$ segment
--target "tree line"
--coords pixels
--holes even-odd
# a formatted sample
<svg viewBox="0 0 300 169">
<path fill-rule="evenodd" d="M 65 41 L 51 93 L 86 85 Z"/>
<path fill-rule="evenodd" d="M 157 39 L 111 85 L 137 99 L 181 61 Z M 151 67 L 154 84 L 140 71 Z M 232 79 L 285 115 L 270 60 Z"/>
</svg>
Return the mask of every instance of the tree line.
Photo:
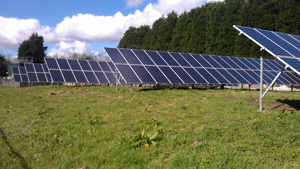
<svg viewBox="0 0 300 169">
<path fill-rule="evenodd" d="M 200 7 L 191 10 L 180 15 L 173 11 L 166 16 L 163 16 L 154 22 L 152 27 L 145 25 L 138 27 L 130 27 L 124 34 L 118 46 L 120 48 L 125 48 L 153 50 L 192 53 L 229 56 L 244 57 L 260 57 L 260 47 L 244 36 L 239 36 L 239 32 L 233 28 L 233 25 L 239 25 L 252 27 L 297 35 L 300 35 L 300 0 L 226 0 L 222 2 L 207 3 Z M 268 53 L 265 57 L 272 58 Z"/>
</svg>

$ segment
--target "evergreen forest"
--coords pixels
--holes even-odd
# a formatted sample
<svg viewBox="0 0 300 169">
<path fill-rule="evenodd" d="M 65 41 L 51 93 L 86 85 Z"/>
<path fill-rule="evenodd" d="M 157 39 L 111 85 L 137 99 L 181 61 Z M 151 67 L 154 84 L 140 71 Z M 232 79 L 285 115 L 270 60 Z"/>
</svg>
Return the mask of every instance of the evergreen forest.
<svg viewBox="0 0 300 169">
<path fill-rule="evenodd" d="M 142 49 L 149 50 L 169 51 L 178 52 L 204 54 L 243 57 L 260 57 L 260 47 L 244 36 L 239 36 L 239 31 L 233 28 L 233 25 L 238 25 L 251 27 L 269 30 L 291 34 L 300 35 L 300 0 L 226 0 L 222 2 L 207 3 L 201 7 L 195 8 L 188 12 L 179 15 L 175 12 L 171 12 L 167 16 L 163 16 L 154 22 L 153 26 L 145 25 L 138 27 L 130 27 L 124 34 L 118 46 L 120 48 Z M 265 53 L 267 58 L 272 58 L 266 51 Z"/>
</svg>

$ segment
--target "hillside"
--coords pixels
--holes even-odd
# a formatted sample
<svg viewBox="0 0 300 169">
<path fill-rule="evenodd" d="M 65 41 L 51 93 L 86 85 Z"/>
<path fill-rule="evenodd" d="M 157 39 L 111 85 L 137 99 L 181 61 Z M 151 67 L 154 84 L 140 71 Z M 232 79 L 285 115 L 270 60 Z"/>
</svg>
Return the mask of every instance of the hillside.
<svg viewBox="0 0 300 169">
<path fill-rule="evenodd" d="M 300 35 L 300 1 L 296 0 L 238 0 L 225 0 L 225 2 L 209 3 L 201 7 L 193 9 L 189 12 L 184 13 L 179 16 L 174 12 L 162 17 L 153 23 L 152 27 L 145 25 L 137 28 L 131 27 L 126 31 L 118 46 L 120 48 L 128 48 L 167 51 L 205 54 L 244 57 L 260 57 L 259 47 L 244 36 L 239 36 L 237 31 L 231 26 L 235 25 L 239 25 L 298 35 Z"/>
</svg>

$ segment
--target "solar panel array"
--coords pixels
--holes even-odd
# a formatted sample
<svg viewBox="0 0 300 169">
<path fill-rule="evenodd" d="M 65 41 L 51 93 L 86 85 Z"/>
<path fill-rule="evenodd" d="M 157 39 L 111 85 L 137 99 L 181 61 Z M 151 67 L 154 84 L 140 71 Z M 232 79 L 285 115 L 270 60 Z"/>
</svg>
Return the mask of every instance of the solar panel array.
<svg viewBox="0 0 300 169">
<path fill-rule="evenodd" d="M 16 67 L 12 67 L 12 71 L 14 79 L 19 82 L 51 82 L 51 77 L 48 70 L 47 66 L 44 64 L 30 63 L 26 63 L 25 62 L 24 67 L 20 66 Z"/>
<path fill-rule="evenodd" d="M 45 64 L 29 63 L 25 63 L 24 66 L 26 70 L 28 77 L 29 81 L 32 82 L 51 82 L 51 77 L 48 69 L 46 65 Z"/>
<path fill-rule="evenodd" d="M 300 36 L 293 35 L 270 31 L 259 29 L 246 27 L 242 26 L 234 25 L 234 27 L 261 47 L 266 50 L 271 54 L 274 56 L 283 63 L 288 66 L 299 75 L 300 75 Z"/>
<path fill-rule="evenodd" d="M 259 84 L 260 67 L 260 63 L 259 59 L 234 57 L 205 55 L 168 52 L 141 50 L 114 48 L 104 48 L 110 58 L 123 77 L 126 83 L 151 84 L 184 84 L 189 85 L 193 84 L 200 85 L 219 85 L 223 84 L 227 85 L 248 84 Z M 282 63 L 274 60 L 266 60 L 264 63 L 264 84 L 270 84 L 282 67 Z M 300 76 L 291 71 L 287 71 L 277 80 L 276 84 L 300 84 Z"/>
<path fill-rule="evenodd" d="M 116 82 L 115 70 L 116 70 L 115 66 L 110 62 L 98 61 L 81 60 L 65 59 L 49 58 L 45 58 L 45 61 L 49 69 L 51 75 L 54 82 L 64 82 L 77 83 L 106 84 L 115 84 Z M 120 82 L 123 83 L 122 79 Z"/>
<path fill-rule="evenodd" d="M 29 82 L 27 73 L 25 68 L 23 67 L 18 67 L 14 66 L 13 68 L 12 66 L 12 70 L 13 76 L 15 81 L 20 82 Z"/>
</svg>

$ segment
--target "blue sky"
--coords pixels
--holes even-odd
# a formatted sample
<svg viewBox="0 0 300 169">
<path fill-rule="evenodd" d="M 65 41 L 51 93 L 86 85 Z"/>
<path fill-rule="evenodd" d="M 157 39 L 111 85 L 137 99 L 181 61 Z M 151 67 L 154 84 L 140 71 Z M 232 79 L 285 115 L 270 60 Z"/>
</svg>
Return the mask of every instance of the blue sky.
<svg viewBox="0 0 300 169">
<path fill-rule="evenodd" d="M 137 27 L 146 24 L 151 26 L 154 21 L 160 17 L 174 10 L 179 14 L 183 12 L 202 5 L 211 0 L 111 0 L 107 1 L 103 0 L 0 0 L 0 52 L 5 55 L 11 55 L 16 56 L 19 43 L 28 38 L 32 32 L 36 32 L 44 37 L 45 46 L 48 46 L 47 55 L 54 56 L 54 55 L 67 57 L 73 53 L 85 53 L 91 55 L 98 55 L 103 52 L 103 47 L 117 47 L 119 41 L 129 26 L 133 26 Z"/>
</svg>

